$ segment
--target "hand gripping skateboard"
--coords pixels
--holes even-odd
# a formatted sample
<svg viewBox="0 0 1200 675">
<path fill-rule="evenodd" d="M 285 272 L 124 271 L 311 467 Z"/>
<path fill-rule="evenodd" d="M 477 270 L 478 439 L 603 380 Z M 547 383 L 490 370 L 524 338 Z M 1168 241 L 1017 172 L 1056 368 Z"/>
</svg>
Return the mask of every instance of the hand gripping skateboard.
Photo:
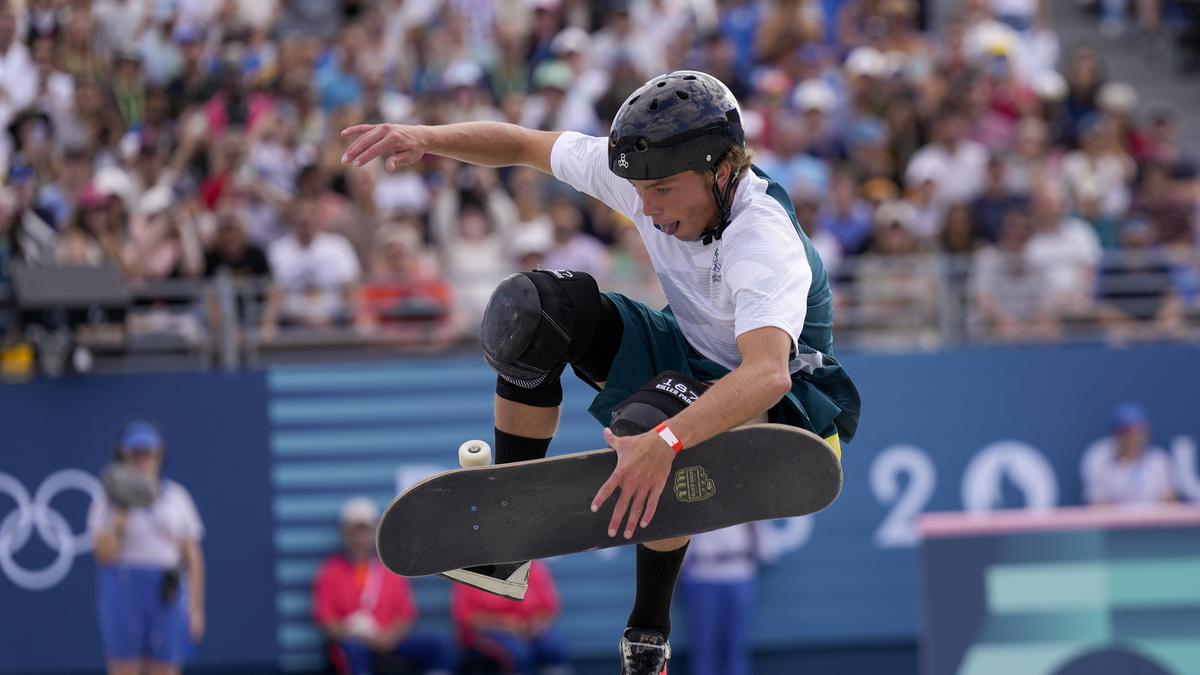
<svg viewBox="0 0 1200 675">
<path fill-rule="evenodd" d="M 523 561 L 704 532 L 750 521 L 801 516 L 825 509 L 841 491 L 842 475 L 839 458 L 823 440 L 808 431 L 780 424 L 754 424 L 738 427 L 678 454 L 651 525 L 637 529 L 632 539 L 606 535 L 615 499 L 611 497 L 597 513 L 590 512 L 591 499 L 616 467 L 616 452 L 606 449 L 502 465 L 474 465 L 490 462 L 490 449 L 479 440 L 462 444 L 459 461 L 466 467 L 433 475 L 396 497 L 381 516 L 376 535 L 379 558 L 396 575 L 421 576 L 474 565 Z"/>
</svg>

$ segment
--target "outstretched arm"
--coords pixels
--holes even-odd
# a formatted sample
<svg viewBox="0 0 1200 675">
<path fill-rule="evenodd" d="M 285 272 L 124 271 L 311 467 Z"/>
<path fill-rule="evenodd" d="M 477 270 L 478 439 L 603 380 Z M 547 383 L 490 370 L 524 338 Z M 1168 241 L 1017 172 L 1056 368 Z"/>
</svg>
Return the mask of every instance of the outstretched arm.
<svg viewBox="0 0 1200 675">
<path fill-rule="evenodd" d="M 786 332 L 776 327 L 763 327 L 740 335 L 737 341 L 743 360 L 737 368 L 719 380 L 692 404 L 665 423 L 687 449 L 735 426 L 752 420 L 766 411 L 787 393 L 791 385 L 788 363 L 792 340 Z M 628 516 L 623 536 L 631 538 L 637 526 L 646 527 L 654 516 L 659 499 L 669 477 L 674 451 L 653 431 L 633 436 L 617 437 L 606 427 L 604 434 L 607 443 L 618 453 L 617 468 L 593 499 L 592 510 L 596 512 L 619 487 L 620 491 L 609 526 L 609 536 L 615 536 L 627 510 Z"/>
<path fill-rule="evenodd" d="M 490 167 L 525 165 L 551 175 L 550 159 L 551 151 L 560 133 L 532 130 L 508 123 L 481 121 L 434 126 L 420 126 L 393 124 L 355 125 L 341 131 L 342 138 L 354 139 L 342 157 L 342 163 L 360 167 L 377 157 L 384 157 L 386 170 L 393 171 L 417 161 L 426 153 L 447 157 L 471 164 Z"/>
</svg>

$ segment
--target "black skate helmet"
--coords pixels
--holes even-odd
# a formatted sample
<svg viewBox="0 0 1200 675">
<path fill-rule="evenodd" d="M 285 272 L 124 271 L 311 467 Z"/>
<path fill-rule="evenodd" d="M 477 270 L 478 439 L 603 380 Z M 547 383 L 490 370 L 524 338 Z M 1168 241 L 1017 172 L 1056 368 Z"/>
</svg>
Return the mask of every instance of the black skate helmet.
<svg viewBox="0 0 1200 675">
<path fill-rule="evenodd" d="M 700 171 L 715 170 L 718 160 L 731 148 L 746 146 L 739 105 L 727 87 L 717 78 L 699 71 L 680 70 L 655 77 L 631 94 L 618 111 L 613 121 L 609 138 L 608 160 L 611 171 L 622 178 L 638 180 L 654 180 L 691 170 Z M 703 234 L 706 244 L 719 237 L 728 222 L 729 200 L 737 177 L 736 173 L 731 176 L 723 195 L 714 180 L 713 193 L 718 206 L 720 223 Z"/>
</svg>

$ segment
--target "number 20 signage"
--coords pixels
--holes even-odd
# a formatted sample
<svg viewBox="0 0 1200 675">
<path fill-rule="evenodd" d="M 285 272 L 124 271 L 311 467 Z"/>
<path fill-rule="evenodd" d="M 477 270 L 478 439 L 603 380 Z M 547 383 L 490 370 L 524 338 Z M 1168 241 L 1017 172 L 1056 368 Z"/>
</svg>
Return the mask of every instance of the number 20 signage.
<svg viewBox="0 0 1200 675">
<path fill-rule="evenodd" d="M 1015 440 L 1000 440 L 984 446 L 968 462 L 963 472 L 960 489 L 962 511 L 970 513 L 984 513 L 1003 506 L 1002 487 L 1006 481 L 1022 493 L 1025 510 L 1048 510 L 1059 504 L 1059 483 L 1053 466 L 1039 450 L 1027 443 Z M 885 448 L 873 460 L 869 469 L 869 485 L 874 498 L 890 508 L 873 534 L 874 542 L 882 548 L 911 547 L 919 542 L 915 521 L 933 497 L 939 480 L 938 469 L 928 453 L 915 445 L 897 444 Z M 1200 481 L 1195 440 L 1187 436 L 1177 436 L 1171 444 L 1172 475 L 1176 478 L 1175 490 L 1185 499 L 1200 500 Z M 1079 457 L 1084 458 L 1107 442 L 1103 438 L 1089 446 Z"/>
</svg>

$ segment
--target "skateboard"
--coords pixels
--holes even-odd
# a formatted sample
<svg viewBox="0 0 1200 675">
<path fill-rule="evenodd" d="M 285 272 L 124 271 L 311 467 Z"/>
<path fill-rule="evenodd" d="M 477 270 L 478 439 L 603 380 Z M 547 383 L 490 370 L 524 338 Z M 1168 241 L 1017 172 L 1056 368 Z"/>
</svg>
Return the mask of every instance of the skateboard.
<svg viewBox="0 0 1200 675">
<path fill-rule="evenodd" d="M 385 567 L 402 576 L 423 576 L 469 566 L 523 561 L 699 533 L 751 521 L 802 516 L 822 510 L 835 501 L 842 487 L 841 463 L 831 448 L 815 434 L 790 426 L 763 423 L 738 427 L 678 454 L 651 525 L 637 529 L 632 539 L 606 535 L 616 498 L 615 494 L 594 514 L 590 502 L 618 463 L 615 451 L 606 449 L 501 465 L 468 466 L 490 460 L 490 450 L 481 440 L 464 443 L 459 454 L 465 468 L 442 472 L 416 484 L 395 498 L 383 513 L 376 532 L 377 551 Z"/>
</svg>

